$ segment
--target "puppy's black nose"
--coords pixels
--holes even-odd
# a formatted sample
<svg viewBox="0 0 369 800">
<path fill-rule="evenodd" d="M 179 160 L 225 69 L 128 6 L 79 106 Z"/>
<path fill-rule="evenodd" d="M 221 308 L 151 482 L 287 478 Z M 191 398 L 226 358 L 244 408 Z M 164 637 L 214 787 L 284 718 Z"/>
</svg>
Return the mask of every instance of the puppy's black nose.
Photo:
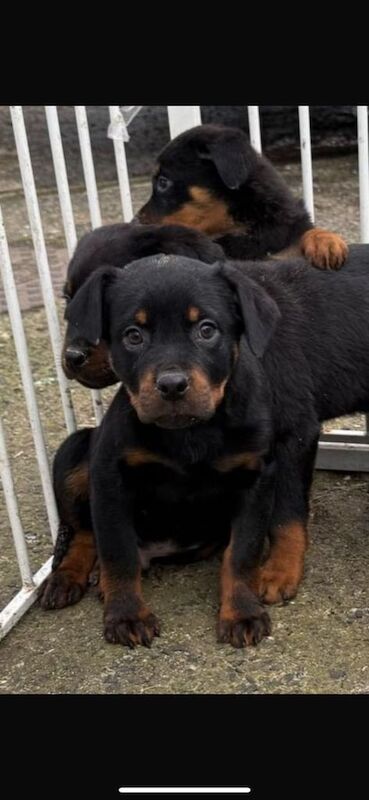
<svg viewBox="0 0 369 800">
<path fill-rule="evenodd" d="M 184 373 L 175 371 L 168 371 L 160 374 L 157 379 L 156 386 L 164 399 L 171 400 L 181 399 L 189 387 L 189 382 L 187 377 Z"/>
<path fill-rule="evenodd" d="M 65 351 L 64 355 L 67 366 L 72 369 L 78 367 L 82 366 L 87 359 L 87 351 L 79 347 L 75 347 L 69 346 Z"/>
</svg>

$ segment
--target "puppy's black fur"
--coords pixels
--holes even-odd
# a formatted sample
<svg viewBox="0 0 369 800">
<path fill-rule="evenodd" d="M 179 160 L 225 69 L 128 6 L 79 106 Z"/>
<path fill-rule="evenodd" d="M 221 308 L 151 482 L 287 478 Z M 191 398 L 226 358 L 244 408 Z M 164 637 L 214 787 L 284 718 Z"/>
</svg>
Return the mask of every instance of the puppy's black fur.
<svg viewBox="0 0 369 800">
<path fill-rule="evenodd" d="M 201 232 L 178 225 L 159 226 L 155 225 L 125 224 L 118 224 L 103 226 L 84 235 L 78 243 L 74 254 L 69 264 L 64 291 L 65 299 L 69 302 L 94 270 L 103 265 L 109 265 L 122 268 L 132 261 L 143 257 L 160 253 L 181 255 L 198 259 L 206 263 L 213 263 L 223 257 L 222 248 Z M 79 331 L 68 326 L 66 331 L 62 354 L 62 363 L 64 371 L 68 378 L 78 380 L 81 384 L 91 388 L 101 388 L 117 382 L 117 378 L 112 367 L 108 349 L 103 335 L 97 344 L 82 337 Z"/>
<path fill-rule="evenodd" d="M 74 602 L 85 588 L 94 557 L 91 530 L 95 530 L 101 571 L 101 589 L 105 598 L 105 636 L 110 641 L 131 645 L 151 643 L 160 626 L 143 601 L 140 582 L 140 562 L 145 566 L 152 556 L 178 549 L 203 552 L 212 546 L 227 542 L 221 573 L 221 605 L 217 638 L 238 647 L 257 642 L 270 631 L 269 618 L 259 599 L 272 603 L 295 595 L 303 571 L 310 486 L 321 420 L 369 409 L 369 246 L 352 246 L 345 270 L 340 273 L 314 271 L 301 261 L 271 264 L 229 262 L 209 266 L 180 256 L 143 259 L 122 270 L 98 269 L 77 294 L 67 311 L 70 324 L 98 339 L 105 316 L 114 369 L 123 383 L 99 429 L 82 431 L 68 438 L 55 458 L 55 486 L 63 529 L 56 563 L 41 600 L 45 609 Z M 259 566 L 265 537 L 270 538 L 270 551 L 265 564 Z"/>
<path fill-rule="evenodd" d="M 316 266 L 322 268 L 339 268 L 347 255 L 347 247 L 342 237 L 324 229 L 315 228 L 302 201 L 295 198 L 284 181 L 269 161 L 254 150 L 243 131 L 225 126 L 201 125 L 184 132 L 170 142 L 159 155 L 157 169 L 153 177 L 152 195 L 137 216 L 144 223 L 177 223 L 198 229 L 218 239 L 228 257 L 240 259 L 261 258 L 289 249 L 290 253 L 301 254 Z"/>
</svg>

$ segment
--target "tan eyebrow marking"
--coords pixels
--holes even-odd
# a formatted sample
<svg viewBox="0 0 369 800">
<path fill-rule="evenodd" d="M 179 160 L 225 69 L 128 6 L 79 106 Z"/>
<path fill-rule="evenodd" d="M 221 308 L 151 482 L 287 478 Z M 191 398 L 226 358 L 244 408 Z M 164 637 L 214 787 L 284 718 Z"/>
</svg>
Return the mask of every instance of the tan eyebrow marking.
<svg viewBox="0 0 369 800">
<path fill-rule="evenodd" d="M 199 319 L 200 315 L 200 311 L 198 307 L 193 306 L 189 306 L 186 312 L 186 317 L 189 321 L 193 322 L 197 322 Z"/>
<path fill-rule="evenodd" d="M 134 318 L 137 323 L 141 325 L 145 325 L 147 322 L 147 314 L 146 310 L 142 308 L 137 311 Z"/>
</svg>

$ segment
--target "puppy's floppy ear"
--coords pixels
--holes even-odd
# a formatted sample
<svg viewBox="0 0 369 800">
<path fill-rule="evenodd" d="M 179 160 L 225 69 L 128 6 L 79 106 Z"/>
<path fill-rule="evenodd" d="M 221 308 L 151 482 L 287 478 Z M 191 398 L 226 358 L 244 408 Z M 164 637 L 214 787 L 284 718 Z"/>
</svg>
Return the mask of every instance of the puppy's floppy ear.
<svg viewBox="0 0 369 800">
<path fill-rule="evenodd" d="M 236 290 L 247 340 L 251 350 L 258 358 L 262 357 L 273 334 L 281 314 L 276 303 L 269 294 L 254 281 L 242 272 L 242 268 L 237 268 L 227 264 L 222 267 L 222 272 L 230 285 Z"/>
<path fill-rule="evenodd" d="M 255 162 L 257 157 L 255 152 L 249 143 L 245 134 L 241 130 L 235 129 L 225 129 L 209 140 L 198 152 L 199 157 L 212 160 L 224 184 L 230 189 L 237 189 L 247 180 L 251 167 Z"/>
<path fill-rule="evenodd" d="M 96 346 L 102 337 L 104 324 L 104 295 L 107 285 L 113 281 L 122 274 L 119 268 L 108 266 L 102 266 L 95 270 L 85 283 L 82 285 L 68 305 L 65 312 L 65 318 L 75 329 L 78 336 Z"/>
</svg>

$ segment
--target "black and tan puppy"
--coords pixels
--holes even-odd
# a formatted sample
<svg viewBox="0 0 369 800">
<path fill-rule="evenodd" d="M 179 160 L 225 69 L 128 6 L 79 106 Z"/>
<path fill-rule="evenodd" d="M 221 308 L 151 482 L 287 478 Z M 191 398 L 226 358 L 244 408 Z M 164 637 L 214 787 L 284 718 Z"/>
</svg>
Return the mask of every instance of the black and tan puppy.
<svg viewBox="0 0 369 800">
<path fill-rule="evenodd" d="M 194 258 L 207 263 L 213 263 L 224 256 L 221 247 L 201 232 L 178 225 L 169 226 L 129 224 L 122 223 L 103 226 L 85 234 L 78 243 L 68 267 L 66 282 L 64 288 L 64 296 L 68 303 L 87 279 L 97 268 L 107 264 L 120 268 L 137 259 L 159 253 L 181 255 Z M 97 389 L 116 383 L 118 379 L 113 370 L 106 341 L 103 336 L 98 344 L 86 340 L 77 329 L 73 329 L 69 326 L 66 331 L 62 353 L 62 365 L 67 378 L 77 380 L 84 386 Z"/>
<path fill-rule="evenodd" d="M 284 181 L 268 159 L 258 154 L 250 144 L 247 137 L 240 129 L 213 125 L 202 125 L 184 132 L 171 141 L 158 156 L 158 166 L 153 178 L 152 195 L 137 216 L 142 223 L 180 224 L 193 227 L 217 239 L 228 257 L 239 259 L 261 258 L 287 250 L 291 256 L 301 254 L 317 267 L 338 269 L 347 255 L 347 247 L 342 237 L 327 230 L 314 227 L 302 201 L 295 198 Z"/>
<path fill-rule="evenodd" d="M 301 579 L 306 548 L 309 493 L 321 421 L 343 414 L 369 410 L 369 246 L 352 246 L 345 271 L 338 273 L 313 270 L 303 262 L 206 264 L 173 255 L 142 259 L 121 271 L 111 268 L 97 270 L 75 296 L 66 313 L 70 324 L 78 327 L 89 340 L 97 341 L 105 328 L 113 364 L 122 385 L 99 429 L 80 431 L 67 439 L 56 456 L 54 470 L 55 487 L 62 527 L 52 571 L 41 600 L 44 609 L 59 607 L 77 601 L 85 589 L 95 557 L 92 528 L 96 534 L 105 607 L 105 635 L 108 641 L 130 645 L 151 643 L 160 626 L 142 598 L 140 573 L 153 557 L 180 551 L 202 553 L 219 544 L 227 543 L 221 571 L 221 604 L 217 638 L 238 647 L 257 642 L 270 631 L 269 618 L 259 599 L 270 603 L 294 597 Z M 265 564 L 259 565 L 265 538 L 270 537 L 270 551 Z"/>
</svg>

